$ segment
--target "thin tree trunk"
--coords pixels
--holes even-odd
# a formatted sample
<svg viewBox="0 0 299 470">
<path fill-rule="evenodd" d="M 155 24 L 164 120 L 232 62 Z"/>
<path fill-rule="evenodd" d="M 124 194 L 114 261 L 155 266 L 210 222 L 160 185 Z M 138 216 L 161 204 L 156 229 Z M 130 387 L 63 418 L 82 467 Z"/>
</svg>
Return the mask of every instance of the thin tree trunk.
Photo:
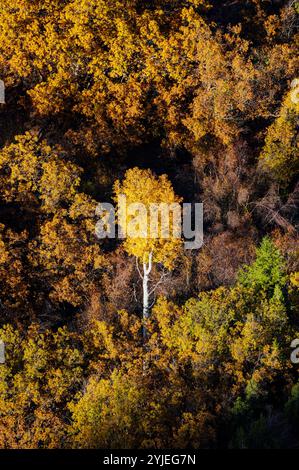
<svg viewBox="0 0 299 470">
<path fill-rule="evenodd" d="M 147 336 L 147 334 L 146 323 L 150 313 L 149 296 L 150 298 L 149 287 L 149 275 L 151 271 L 152 267 L 152 253 L 150 253 L 149 256 L 148 263 L 144 262 L 143 265 L 143 336 L 145 340 Z"/>
</svg>

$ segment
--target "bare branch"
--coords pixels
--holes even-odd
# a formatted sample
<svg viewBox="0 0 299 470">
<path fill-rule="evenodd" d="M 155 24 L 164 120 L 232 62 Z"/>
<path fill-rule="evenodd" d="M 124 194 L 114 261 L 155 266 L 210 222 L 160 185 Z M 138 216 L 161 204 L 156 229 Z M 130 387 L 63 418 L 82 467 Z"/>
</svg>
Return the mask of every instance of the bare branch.
<svg viewBox="0 0 299 470">
<path fill-rule="evenodd" d="M 141 279 L 143 279 L 143 276 L 140 270 L 138 262 L 138 258 L 136 256 L 135 260 L 136 258 L 136 264 L 137 270 Z"/>
<path fill-rule="evenodd" d="M 161 275 L 159 280 L 158 281 L 149 292 L 149 295 L 152 295 L 160 284 L 164 281 L 164 280 L 169 274 L 168 272 L 164 271 Z"/>
<path fill-rule="evenodd" d="M 136 290 L 136 286 L 134 282 L 133 287 L 133 292 L 134 298 L 136 302 L 137 304 L 138 302 Z"/>
</svg>

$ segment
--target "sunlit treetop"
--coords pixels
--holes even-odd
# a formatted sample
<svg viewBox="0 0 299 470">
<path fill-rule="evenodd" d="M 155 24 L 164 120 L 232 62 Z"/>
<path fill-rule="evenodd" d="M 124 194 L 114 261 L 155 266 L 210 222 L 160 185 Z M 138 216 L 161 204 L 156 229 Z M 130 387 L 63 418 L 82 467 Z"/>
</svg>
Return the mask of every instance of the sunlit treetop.
<svg viewBox="0 0 299 470">
<path fill-rule="evenodd" d="M 121 205 L 118 205 L 118 224 L 124 229 L 126 225 L 126 231 L 128 235 L 124 242 L 124 247 L 129 254 L 134 256 L 143 261 L 148 261 L 149 254 L 153 253 L 153 261 L 160 263 L 169 268 L 172 267 L 175 260 L 180 252 L 182 244 L 182 240 L 173 236 L 177 227 L 175 218 L 170 212 L 169 223 L 169 237 L 161 237 L 163 229 L 167 229 L 168 225 L 168 220 L 162 218 L 156 212 L 158 223 L 157 238 L 150 237 L 151 220 L 153 220 L 153 214 L 151 217 L 151 204 L 158 204 L 165 203 L 167 208 L 174 204 L 180 209 L 179 204 L 181 200 L 175 194 L 170 181 L 166 175 L 156 176 L 149 170 L 143 170 L 138 168 L 134 168 L 127 171 L 122 182 L 118 181 L 114 184 L 115 198 L 115 202 L 119 202 L 121 196 L 125 196 L 127 207 L 131 204 L 141 203 L 143 206 L 142 210 L 137 209 L 136 214 L 129 214 L 123 210 Z M 130 236 L 130 231 L 135 229 L 137 236 Z"/>
</svg>

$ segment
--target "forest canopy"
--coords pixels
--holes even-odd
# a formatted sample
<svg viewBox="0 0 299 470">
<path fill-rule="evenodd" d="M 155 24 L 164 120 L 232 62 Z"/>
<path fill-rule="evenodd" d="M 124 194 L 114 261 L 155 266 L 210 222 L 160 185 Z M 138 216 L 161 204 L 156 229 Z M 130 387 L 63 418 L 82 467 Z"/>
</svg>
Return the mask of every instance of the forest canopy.
<svg viewBox="0 0 299 470">
<path fill-rule="evenodd" d="M 299 336 L 299 270 L 298 253 L 299 151 L 298 137 L 299 109 L 298 24 L 299 2 L 295 0 L 152 0 L 2 0 L 0 14 L 0 78 L 5 84 L 5 103 L 0 105 L 0 339 L 5 343 L 5 363 L 0 365 L 0 448 L 212 448 L 299 447 L 299 365 L 291 362 L 291 342 Z M 121 193 L 132 203 L 203 203 L 204 244 L 198 249 L 184 250 L 181 239 L 98 239 L 95 232 L 98 204 L 105 202 L 113 204 Z"/>
</svg>

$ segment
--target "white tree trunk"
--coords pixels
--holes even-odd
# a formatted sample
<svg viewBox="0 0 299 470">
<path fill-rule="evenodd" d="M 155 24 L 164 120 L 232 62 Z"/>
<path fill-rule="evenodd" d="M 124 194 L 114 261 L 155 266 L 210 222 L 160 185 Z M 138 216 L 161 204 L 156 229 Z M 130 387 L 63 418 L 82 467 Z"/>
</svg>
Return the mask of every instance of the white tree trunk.
<svg viewBox="0 0 299 470">
<path fill-rule="evenodd" d="M 149 290 L 149 275 L 151 271 L 152 267 L 152 253 L 150 253 L 149 256 L 148 263 L 144 262 L 143 263 L 143 337 L 145 338 L 147 337 L 146 322 L 149 317 L 150 309 L 149 299 L 150 295 Z"/>
</svg>

